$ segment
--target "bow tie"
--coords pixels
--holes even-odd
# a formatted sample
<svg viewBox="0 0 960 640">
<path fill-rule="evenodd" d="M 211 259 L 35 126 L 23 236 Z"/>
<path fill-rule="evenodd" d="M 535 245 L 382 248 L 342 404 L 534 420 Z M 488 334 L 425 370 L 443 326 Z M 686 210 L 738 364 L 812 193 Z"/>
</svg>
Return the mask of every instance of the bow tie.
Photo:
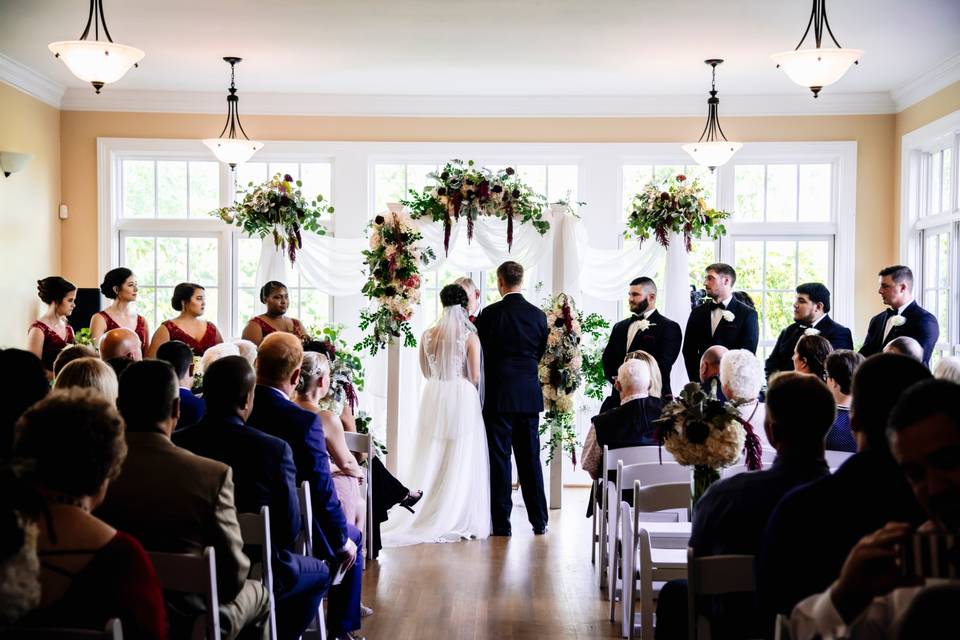
<svg viewBox="0 0 960 640">
<path fill-rule="evenodd" d="M 812 325 L 802 324 L 803 323 L 798 323 L 797 325 L 800 330 L 804 330 L 812 328 Z"/>
<path fill-rule="evenodd" d="M 635 321 L 646 319 L 644 315 L 642 314 L 632 314 L 632 320 Z"/>
<path fill-rule="evenodd" d="M 718 309 L 722 310 L 726 310 L 726 306 L 722 303 L 714 302 L 709 302 L 711 311 L 714 310 Z"/>
<path fill-rule="evenodd" d="M 897 311 L 895 309 L 889 308 L 885 310 L 885 314 L 888 318 L 897 315 L 899 315 Z"/>
</svg>

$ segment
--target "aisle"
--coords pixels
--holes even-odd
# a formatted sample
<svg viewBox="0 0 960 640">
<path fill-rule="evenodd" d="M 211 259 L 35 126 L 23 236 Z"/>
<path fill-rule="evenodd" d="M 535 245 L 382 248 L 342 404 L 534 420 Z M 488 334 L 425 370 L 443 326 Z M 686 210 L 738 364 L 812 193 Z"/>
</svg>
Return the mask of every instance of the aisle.
<svg viewBox="0 0 960 640">
<path fill-rule="evenodd" d="M 514 537 L 454 544 L 424 545 L 383 551 L 378 561 L 369 563 L 364 582 L 364 602 L 375 609 L 376 614 L 365 622 L 362 634 L 371 640 L 408 640 L 430 638 L 480 639 L 616 638 L 618 628 L 607 621 L 608 603 L 602 599 L 590 560 L 590 522 L 584 515 L 590 489 L 564 489 L 562 510 L 550 511 L 550 529 L 546 536 L 534 536 L 521 505 L 515 505 L 512 520 Z M 518 492 L 514 492 L 516 503 L 520 501 Z"/>
</svg>

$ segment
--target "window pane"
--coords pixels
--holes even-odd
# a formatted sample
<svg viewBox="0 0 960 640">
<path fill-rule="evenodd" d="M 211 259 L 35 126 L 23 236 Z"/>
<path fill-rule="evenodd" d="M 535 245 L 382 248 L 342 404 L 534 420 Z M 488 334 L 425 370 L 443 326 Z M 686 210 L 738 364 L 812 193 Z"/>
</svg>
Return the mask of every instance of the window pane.
<svg viewBox="0 0 960 640">
<path fill-rule="evenodd" d="M 257 239 L 245 238 L 238 238 L 237 245 L 238 286 L 243 287 L 256 287 L 258 283 L 256 281 L 256 276 L 259 264 L 262 245 L 261 241 Z"/>
<path fill-rule="evenodd" d="M 764 338 L 773 340 L 777 338 L 782 330 L 793 322 L 793 315 L 792 304 L 796 297 L 794 292 L 767 292 L 764 297 L 765 303 L 763 308 Z"/>
<path fill-rule="evenodd" d="M 767 189 L 766 220 L 775 222 L 796 221 L 797 189 L 797 165 L 767 165 Z"/>
<path fill-rule="evenodd" d="M 550 165 L 548 168 L 548 183 L 546 196 L 550 202 L 555 202 L 559 200 L 565 200 L 569 202 L 575 202 L 577 199 L 578 185 L 578 165 Z"/>
<path fill-rule="evenodd" d="M 123 217 L 132 217 L 137 218 L 154 217 L 155 209 L 154 163 L 150 161 L 126 160 L 122 162 L 123 180 Z"/>
<path fill-rule="evenodd" d="M 172 308 L 171 302 L 173 287 L 156 287 L 156 324 L 177 317 L 180 313 Z"/>
<path fill-rule="evenodd" d="M 949 211 L 953 209 L 952 198 L 952 149 L 946 149 L 943 151 L 941 187 L 941 211 Z"/>
<path fill-rule="evenodd" d="M 949 290 L 940 290 L 938 294 L 937 316 L 940 332 L 940 339 L 937 341 L 946 341 L 948 337 L 949 317 Z"/>
<path fill-rule="evenodd" d="M 658 183 L 663 184 L 667 182 L 670 178 L 683 173 L 684 169 L 683 165 L 664 165 L 654 167 L 654 178 Z"/>
<path fill-rule="evenodd" d="M 268 179 L 267 172 L 267 163 L 261 162 L 248 162 L 236 166 L 236 176 L 237 192 L 244 193 L 251 190 L 256 186 L 264 182 Z"/>
<path fill-rule="evenodd" d="M 436 171 L 436 166 L 432 164 L 411 164 L 406 167 L 407 192 L 412 189 L 420 193 L 428 182 L 427 174 Z"/>
<path fill-rule="evenodd" d="M 301 289 L 301 313 L 300 320 L 305 326 L 320 325 L 325 324 L 329 322 L 329 296 L 314 289 Z"/>
<path fill-rule="evenodd" d="M 158 217 L 175 218 L 187 218 L 187 163 L 183 161 L 158 161 L 156 165 L 158 197 Z"/>
<path fill-rule="evenodd" d="M 143 316 L 148 323 L 151 330 L 157 329 L 156 302 L 156 289 L 152 287 L 144 287 L 140 286 L 138 292 L 137 301 L 136 305 L 137 313 Z"/>
<path fill-rule="evenodd" d="M 285 175 L 289 174 L 293 179 L 295 181 L 300 178 L 299 163 L 293 162 L 271 162 L 269 165 L 269 169 L 267 179 L 272 179 L 273 176 L 278 175 L 282 178 Z"/>
<path fill-rule="evenodd" d="M 943 156 L 942 152 L 936 152 L 931 157 L 931 162 L 932 166 L 931 175 L 930 204 L 930 213 L 935 213 L 941 211 L 941 198 L 942 192 L 941 187 L 943 174 L 942 172 Z"/>
<path fill-rule="evenodd" d="M 768 241 L 766 245 L 766 258 L 765 289 L 785 289 L 792 290 L 795 286 L 796 244 L 792 241 Z"/>
<path fill-rule="evenodd" d="M 742 222 L 750 222 L 763 221 L 764 199 L 764 165 L 736 165 L 734 179 L 735 203 L 734 220 Z"/>
<path fill-rule="evenodd" d="M 701 288 L 704 275 L 705 267 L 715 262 L 716 248 L 716 243 L 712 240 L 693 240 L 692 250 L 688 255 L 688 262 L 690 270 L 690 278 L 691 284 L 695 284 L 698 289 Z M 743 276 L 738 273 L 738 279 Z"/>
<path fill-rule="evenodd" d="M 133 237 L 127 236 L 124 241 L 124 265 L 131 269 L 136 275 L 139 283 L 148 285 L 156 283 L 155 260 L 155 239 L 151 237 Z"/>
<path fill-rule="evenodd" d="M 244 288 L 238 290 L 238 311 L 237 324 L 241 332 L 246 323 L 257 314 L 257 308 L 258 300 L 256 291 L 252 289 Z"/>
<path fill-rule="evenodd" d="M 923 284 L 925 288 L 936 287 L 937 277 L 938 254 L 937 250 L 938 244 L 938 235 L 931 233 L 925 233 L 925 238 L 923 256 Z"/>
<path fill-rule="evenodd" d="M 626 213 L 630 210 L 634 195 L 641 192 L 650 181 L 652 176 L 652 166 L 648 165 L 625 165 L 623 168 L 623 200 L 624 220 L 626 217 Z"/>
<path fill-rule="evenodd" d="M 204 319 L 210 322 L 216 323 L 218 319 L 219 297 L 219 290 L 215 287 L 206 287 L 204 293 L 205 304 Z M 221 331 L 221 335 L 229 335 L 229 331 Z"/>
<path fill-rule="evenodd" d="M 289 304 L 288 308 L 292 314 L 299 319 L 301 316 L 300 298 L 300 288 L 288 288 Z M 257 298 L 256 308 L 258 313 L 265 311 L 265 305 L 259 302 L 259 298 Z"/>
<path fill-rule="evenodd" d="M 387 203 L 397 202 L 401 199 L 406 199 L 405 184 L 405 166 L 401 164 L 377 164 L 374 171 L 374 210 L 370 215 L 387 211 Z"/>
<path fill-rule="evenodd" d="M 332 197 L 331 193 L 332 189 L 331 176 L 331 163 L 324 163 L 305 163 L 301 164 L 301 180 L 303 184 L 301 188 L 302 194 L 308 202 L 316 199 L 319 194 L 328 200 Z"/>
<path fill-rule="evenodd" d="M 157 283 L 161 285 L 173 286 L 188 279 L 187 258 L 187 238 L 179 237 L 161 237 L 157 239 L 158 251 L 158 258 L 157 262 L 158 274 Z"/>
<path fill-rule="evenodd" d="M 945 288 L 950 286 L 949 277 L 949 233 L 942 233 L 937 236 L 938 242 L 937 253 L 939 266 L 938 271 L 938 287 Z"/>
<path fill-rule="evenodd" d="M 547 189 L 547 167 L 544 165 L 518 165 L 516 168 L 518 177 L 532 189 L 536 194 L 545 194 Z"/>
<path fill-rule="evenodd" d="M 190 217 L 205 217 L 219 207 L 220 175 L 220 167 L 218 162 L 189 162 L 190 198 Z"/>
<path fill-rule="evenodd" d="M 763 241 L 735 241 L 734 247 L 735 261 L 735 268 L 737 275 L 736 288 L 745 290 L 754 289 L 760 289 L 763 285 L 762 280 L 763 258 Z"/>
<path fill-rule="evenodd" d="M 808 165 L 800 165 L 799 172 L 799 219 L 804 222 L 821 221 L 829 221 L 831 217 L 831 165 L 827 164 Z"/>
<path fill-rule="evenodd" d="M 829 255 L 830 243 L 826 240 L 818 240 L 816 241 L 802 241 L 798 242 L 798 284 L 805 282 L 821 282 L 829 287 L 831 283 L 829 266 L 830 262 Z"/>
<path fill-rule="evenodd" d="M 189 238 L 190 260 L 189 277 L 191 281 L 206 287 L 217 284 L 218 278 L 218 242 L 216 238 L 201 238 Z"/>
<path fill-rule="evenodd" d="M 716 206 L 716 185 L 717 177 L 715 173 L 710 172 L 709 168 L 698 165 L 689 165 L 685 167 L 685 174 L 690 180 L 697 179 L 703 188 L 704 198 L 708 206 L 712 208 Z"/>
</svg>

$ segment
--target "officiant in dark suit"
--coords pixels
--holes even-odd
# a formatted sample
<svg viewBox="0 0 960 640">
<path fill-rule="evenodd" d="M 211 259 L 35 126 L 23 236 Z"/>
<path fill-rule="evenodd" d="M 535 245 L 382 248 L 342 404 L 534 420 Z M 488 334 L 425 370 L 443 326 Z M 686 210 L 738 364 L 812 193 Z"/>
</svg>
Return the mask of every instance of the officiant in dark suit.
<svg viewBox="0 0 960 640">
<path fill-rule="evenodd" d="M 722 263 L 714 263 L 705 268 L 704 288 L 709 299 L 692 310 L 687 322 L 683 343 L 683 357 L 688 376 L 691 381 L 699 381 L 700 358 L 710 346 L 719 345 L 731 350 L 744 349 L 756 354 L 759 336 L 758 316 L 756 310 L 736 299 L 732 294 L 737 274 L 732 266 Z"/>
<path fill-rule="evenodd" d="M 629 284 L 629 306 L 632 315 L 614 325 L 602 356 L 602 362 L 606 379 L 612 383 L 616 380 L 619 368 L 623 364 L 627 353 L 638 350 L 642 350 L 652 355 L 659 365 L 662 386 L 661 397 L 668 401 L 671 396 L 670 373 L 681 349 L 682 335 L 679 324 L 665 317 L 656 309 L 657 287 L 654 281 L 647 277 L 638 277 Z M 604 402 L 604 406 L 617 407 L 621 401 L 619 393 L 615 387 L 610 397 Z"/>
<path fill-rule="evenodd" d="M 477 319 L 476 324 L 484 355 L 485 389 L 483 414 L 487 435 L 490 463 L 492 535 L 511 535 L 512 486 L 511 447 L 515 456 L 520 486 L 530 522 L 536 535 L 545 533 L 548 520 L 547 504 L 543 484 L 538 427 L 539 413 L 545 408 L 538 373 L 539 363 L 546 350 L 548 329 L 544 312 L 524 299 L 521 293 L 523 268 L 519 263 L 507 261 L 497 268 L 498 289 L 503 299 L 484 308 Z"/>
<path fill-rule="evenodd" d="M 843 349 L 853 350 L 852 336 L 849 329 L 834 321 L 828 314 L 831 308 L 829 290 L 821 282 L 802 283 L 796 287 L 797 296 L 793 306 L 794 322 L 781 332 L 773 349 L 766 361 L 766 373 L 767 377 L 778 371 L 790 371 L 794 369 L 792 358 L 797 343 L 804 334 L 820 335 L 829 341 L 834 350 Z"/>
<path fill-rule="evenodd" d="M 923 348 L 923 364 L 928 366 L 934 348 L 939 338 L 939 327 L 936 317 L 921 307 L 913 298 L 913 272 L 908 266 L 895 265 L 883 269 L 879 273 L 880 282 L 878 292 L 888 309 L 872 318 L 869 324 L 866 338 L 859 352 L 866 357 L 880 353 L 886 344 L 898 337 L 904 336 L 914 338 Z"/>
</svg>

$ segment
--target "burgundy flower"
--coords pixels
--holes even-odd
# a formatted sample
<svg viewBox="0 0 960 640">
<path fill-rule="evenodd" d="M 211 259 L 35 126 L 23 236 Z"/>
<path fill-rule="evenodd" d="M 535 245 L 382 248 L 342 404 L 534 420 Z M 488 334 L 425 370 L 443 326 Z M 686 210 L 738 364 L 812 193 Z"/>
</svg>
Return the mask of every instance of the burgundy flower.
<svg viewBox="0 0 960 640">
<path fill-rule="evenodd" d="M 442 196 L 446 195 L 446 189 L 443 187 L 441 187 L 437 189 L 437 194 L 438 196 Z"/>
<path fill-rule="evenodd" d="M 696 445 L 703 444 L 709 436 L 709 426 L 705 423 L 701 421 L 694 421 L 686 423 L 686 435 L 689 442 Z"/>
<path fill-rule="evenodd" d="M 519 198 L 521 194 L 519 189 L 514 189 L 512 193 L 512 197 L 515 198 Z"/>
<path fill-rule="evenodd" d="M 291 175 L 289 174 L 285 174 L 283 178 L 285 182 L 293 182 L 293 179 Z"/>
<path fill-rule="evenodd" d="M 660 195 L 660 199 L 664 201 L 669 201 L 671 196 L 668 192 L 662 192 Z"/>
<path fill-rule="evenodd" d="M 382 225 L 385 221 L 383 216 L 381 215 L 377 215 L 374 220 L 374 222 L 378 225 Z"/>
<path fill-rule="evenodd" d="M 511 167 L 507 167 L 505 170 L 506 175 L 511 176 L 515 174 L 515 170 Z"/>
<path fill-rule="evenodd" d="M 503 187 L 501 185 L 497 184 L 492 187 L 492 192 L 497 193 L 499 193 L 503 191 Z"/>
<path fill-rule="evenodd" d="M 681 174 L 676 176 L 676 180 L 679 182 L 682 182 L 686 180 L 687 179 L 685 175 Z"/>
</svg>

